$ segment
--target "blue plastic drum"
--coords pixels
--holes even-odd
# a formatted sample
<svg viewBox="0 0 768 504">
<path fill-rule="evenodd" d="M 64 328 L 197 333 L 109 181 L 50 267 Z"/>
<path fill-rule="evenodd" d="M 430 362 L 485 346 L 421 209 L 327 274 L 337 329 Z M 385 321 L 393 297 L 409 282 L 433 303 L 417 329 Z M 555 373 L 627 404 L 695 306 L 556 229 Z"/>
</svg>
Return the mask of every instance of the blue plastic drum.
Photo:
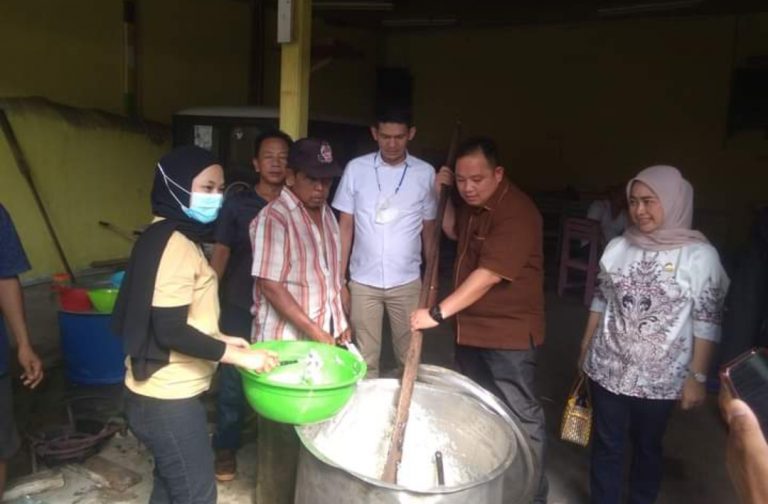
<svg viewBox="0 0 768 504">
<path fill-rule="evenodd" d="M 123 381 L 125 373 L 124 362 L 125 358 L 122 348 L 122 342 L 110 331 L 111 315 L 98 313 L 79 313 L 60 311 L 58 315 L 60 332 L 61 346 L 66 368 L 66 376 L 72 383 L 90 385 L 119 383 Z"/>
</svg>

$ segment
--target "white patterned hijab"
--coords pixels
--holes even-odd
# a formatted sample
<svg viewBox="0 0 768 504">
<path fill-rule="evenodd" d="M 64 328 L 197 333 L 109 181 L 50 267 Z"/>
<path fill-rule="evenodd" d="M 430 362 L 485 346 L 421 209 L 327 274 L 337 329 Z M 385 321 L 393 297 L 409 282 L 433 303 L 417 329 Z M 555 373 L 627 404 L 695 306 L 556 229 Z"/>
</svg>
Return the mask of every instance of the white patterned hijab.
<svg viewBox="0 0 768 504">
<path fill-rule="evenodd" d="M 658 198 L 664 210 L 664 219 L 660 227 L 651 233 L 645 233 L 639 230 L 634 224 L 625 231 L 624 236 L 631 244 L 644 249 L 659 251 L 675 249 L 693 243 L 708 243 L 707 239 L 701 232 L 691 229 L 693 214 L 693 189 L 691 185 L 681 174 L 677 168 L 664 165 L 656 165 L 647 168 L 638 173 L 627 185 L 626 191 L 628 200 L 630 195 L 632 186 L 635 182 L 642 182 L 650 188 Z"/>
</svg>

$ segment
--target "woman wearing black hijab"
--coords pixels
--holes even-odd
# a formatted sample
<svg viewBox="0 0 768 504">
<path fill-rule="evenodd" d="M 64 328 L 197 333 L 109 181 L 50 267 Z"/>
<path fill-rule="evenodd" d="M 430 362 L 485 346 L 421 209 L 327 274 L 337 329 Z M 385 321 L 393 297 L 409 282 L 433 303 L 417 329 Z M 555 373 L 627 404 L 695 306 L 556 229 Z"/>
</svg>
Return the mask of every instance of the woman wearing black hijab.
<svg viewBox="0 0 768 504">
<path fill-rule="evenodd" d="M 218 361 L 262 372 L 269 371 L 277 365 L 277 354 L 249 349 L 244 339 L 222 335 L 218 327 L 219 307 L 216 275 L 203 255 L 201 242 L 210 236 L 221 203 L 224 180 L 222 167 L 209 151 L 193 146 L 186 146 L 174 150 L 161 159 L 157 167 L 151 197 L 154 222 L 141 236 L 134 247 L 113 315 L 113 329 L 123 340 L 126 356 L 126 413 L 130 429 L 153 453 L 155 460 L 154 484 L 149 503 L 198 504 L 216 503 L 216 490 L 213 455 L 209 440 L 205 410 L 198 396 L 208 389 Z"/>
</svg>

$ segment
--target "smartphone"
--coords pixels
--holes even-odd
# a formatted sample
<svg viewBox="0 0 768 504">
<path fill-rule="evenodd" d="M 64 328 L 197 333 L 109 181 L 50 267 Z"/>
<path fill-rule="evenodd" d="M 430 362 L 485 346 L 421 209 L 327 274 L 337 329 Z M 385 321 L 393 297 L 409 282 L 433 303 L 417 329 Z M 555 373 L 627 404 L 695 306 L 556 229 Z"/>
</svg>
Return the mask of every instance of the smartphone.
<svg viewBox="0 0 768 504">
<path fill-rule="evenodd" d="M 768 435 L 768 349 L 763 348 L 759 349 L 755 348 L 749 351 L 723 366 L 721 373 L 722 381 L 729 389 L 733 396 L 746 402 L 757 416 L 764 434 Z"/>
</svg>

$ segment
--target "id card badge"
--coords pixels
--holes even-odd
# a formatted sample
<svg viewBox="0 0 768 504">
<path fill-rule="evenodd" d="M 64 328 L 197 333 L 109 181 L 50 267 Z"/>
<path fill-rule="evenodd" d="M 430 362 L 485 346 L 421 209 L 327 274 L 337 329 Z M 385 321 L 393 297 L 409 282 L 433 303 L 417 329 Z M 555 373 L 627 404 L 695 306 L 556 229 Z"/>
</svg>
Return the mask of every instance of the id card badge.
<svg viewBox="0 0 768 504">
<path fill-rule="evenodd" d="M 389 223 L 393 221 L 398 217 L 399 213 L 398 209 L 394 208 L 381 208 L 376 211 L 375 222 L 378 224 L 384 224 Z"/>
<path fill-rule="evenodd" d="M 398 210 L 390 205 L 390 198 L 386 198 L 379 196 L 377 203 L 375 215 L 375 222 L 378 224 L 385 224 L 394 221 L 399 214 Z"/>
</svg>

